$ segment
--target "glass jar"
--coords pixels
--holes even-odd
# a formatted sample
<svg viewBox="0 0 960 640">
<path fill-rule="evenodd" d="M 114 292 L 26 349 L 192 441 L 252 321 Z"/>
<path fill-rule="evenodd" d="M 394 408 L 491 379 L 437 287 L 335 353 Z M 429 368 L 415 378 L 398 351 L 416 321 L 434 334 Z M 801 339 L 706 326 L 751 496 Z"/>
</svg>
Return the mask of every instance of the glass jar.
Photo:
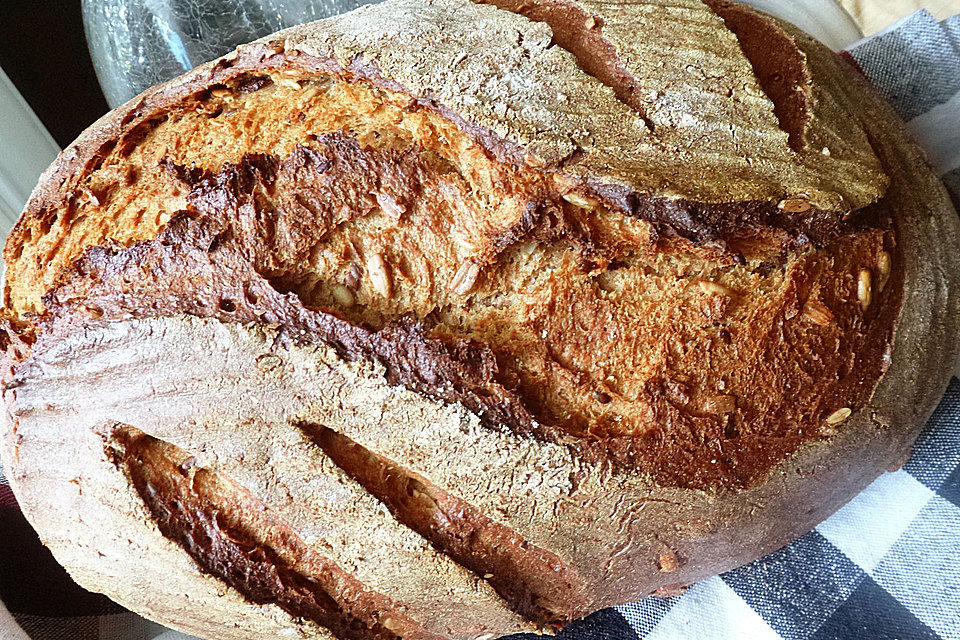
<svg viewBox="0 0 960 640">
<path fill-rule="evenodd" d="M 287 27 L 351 10 L 367 3 L 363 0 L 82 0 L 84 27 L 99 82 L 111 108 L 121 104 L 153 85 L 175 77 L 242 44 Z"/>
</svg>

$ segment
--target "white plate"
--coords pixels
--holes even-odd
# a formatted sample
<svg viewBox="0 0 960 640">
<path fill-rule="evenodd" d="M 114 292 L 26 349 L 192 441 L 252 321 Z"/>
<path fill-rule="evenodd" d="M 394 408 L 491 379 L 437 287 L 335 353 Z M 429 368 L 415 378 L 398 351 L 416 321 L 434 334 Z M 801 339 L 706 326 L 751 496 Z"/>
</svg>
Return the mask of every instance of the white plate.
<svg viewBox="0 0 960 640">
<path fill-rule="evenodd" d="M 14 223 L 40 175 L 55 158 L 60 149 L 4 72 L 0 68 L 0 239 L 4 238 Z"/>
<path fill-rule="evenodd" d="M 836 51 L 846 48 L 863 37 L 863 33 L 855 21 L 836 0 L 742 0 L 744 3 L 793 23 Z"/>
</svg>

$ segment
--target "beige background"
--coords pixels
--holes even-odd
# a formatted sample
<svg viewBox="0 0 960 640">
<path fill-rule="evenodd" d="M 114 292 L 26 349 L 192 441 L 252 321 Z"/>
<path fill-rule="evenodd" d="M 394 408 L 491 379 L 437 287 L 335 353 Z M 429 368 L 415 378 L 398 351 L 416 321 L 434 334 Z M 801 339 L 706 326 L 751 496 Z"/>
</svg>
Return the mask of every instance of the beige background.
<svg viewBox="0 0 960 640">
<path fill-rule="evenodd" d="M 840 0 L 842 4 L 860 25 L 866 35 L 872 34 L 888 26 L 894 22 L 914 11 L 923 8 L 930 10 L 937 19 L 941 20 L 952 15 L 960 13 L 960 0 Z"/>
</svg>

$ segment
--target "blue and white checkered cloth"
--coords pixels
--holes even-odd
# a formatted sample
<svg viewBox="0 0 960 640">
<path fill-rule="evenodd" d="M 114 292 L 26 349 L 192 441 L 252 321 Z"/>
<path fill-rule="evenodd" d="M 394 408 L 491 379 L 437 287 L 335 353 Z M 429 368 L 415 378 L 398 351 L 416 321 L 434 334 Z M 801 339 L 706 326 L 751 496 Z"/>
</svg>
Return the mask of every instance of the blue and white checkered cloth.
<svg viewBox="0 0 960 640">
<path fill-rule="evenodd" d="M 816 530 L 764 559 L 692 586 L 680 597 L 648 600 L 599 612 L 561 632 L 561 640 L 811 640 L 960 639 L 960 383 L 955 379 L 919 440 L 911 459 L 901 470 L 884 475 Z M 960 16 L 938 23 L 928 12 L 917 12 L 885 31 L 850 48 L 850 52 L 877 88 L 889 99 L 927 150 L 960 207 Z M 35 640 L 119 640 L 140 639 L 170 640 L 187 638 L 128 613 L 102 598 L 78 591 L 53 593 L 50 581 L 23 579 L 28 573 L 62 572 L 36 541 L 34 552 L 20 546 L 33 533 L 22 520 L 0 517 L 0 591 L 16 619 Z M 0 472 L 0 511 L 13 498 Z M 0 617 L 0 640 L 16 637 L 7 635 Z M 520 636 L 513 640 L 540 640 L 540 636 Z"/>
</svg>

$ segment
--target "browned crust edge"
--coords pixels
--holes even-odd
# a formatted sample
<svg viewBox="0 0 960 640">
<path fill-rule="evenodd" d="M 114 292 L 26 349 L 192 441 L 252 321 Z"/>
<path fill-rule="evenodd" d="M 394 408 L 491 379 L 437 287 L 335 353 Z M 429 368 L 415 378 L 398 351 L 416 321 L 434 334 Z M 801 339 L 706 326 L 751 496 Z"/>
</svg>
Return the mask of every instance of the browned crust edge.
<svg viewBox="0 0 960 640">
<path fill-rule="evenodd" d="M 960 254 L 957 219 L 943 190 L 921 158 L 920 152 L 899 133 L 894 134 L 898 141 L 883 152 L 885 163 L 905 168 L 904 182 L 915 181 L 917 190 L 907 195 L 919 197 L 925 205 L 923 212 L 905 221 L 900 230 L 906 262 L 907 295 L 893 350 L 893 364 L 880 383 L 869 407 L 852 415 L 848 428 L 829 442 L 809 445 L 779 467 L 764 486 L 738 495 L 724 495 L 701 509 L 708 515 L 726 511 L 737 514 L 706 539 L 677 544 L 679 556 L 692 559 L 672 577 L 684 584 L 739 564 L 772 550 L 818 522 L 883 472 L 878 462 L 893 468 L 905 459 L 910 444 L 939 400 L 957 358 L 956 332 L 960 322 L 956 256 Z M 897 122 L 891 111 L 877 100 L 865 117 L 877 117 L 879 122 Z M 738 539 L 753 540 L 763 539 L 761 546 L 744 546 Z M 781 521 L 761 515 L 792 514 Z M 698 492 L 690 492 L 691 503 L 699 502 Z M 930 259 L 925 259 L 931 247 L 939 247 Z M 745 516 L 759 509 L 760 515 Z"/>
<path fill-rule="evenodd" d="M 80 196 L 79 179 L 91 171 L 116 147 L 136 143 L 145 130 L 160 118 L 163 110 L 191 96 L 201 96 L 222 85 L 240 80 L 256 88 L 258 75 L 264 72 L 296 69 L 304 72 L 326 74 L 367 81 L 379 87 L 411 96 L 411 101 L 421 108 L 431 109 L 472 137 L 500 161 L 527 169 L 563 173 L 564 161 L 555 167 L 544 167 L 521 146 L 467 120 L 430 96 L 417 96 L 407 88 L 381 75 L 376 67 L 357 58 L 346 69 L 330 58 L 319 58 L 296 51 L 285 51 L 283 39 L 267 39 L 238 48 L 234 53 L 201 66 L 168 83 L 154 87 L 103 116 L 80 135 L 76 141 L 63 151 L 41 177 L 20 218 L 9 234 L 4 250 L 5 259 L 11 260 L 13 248 L 23 244 L 30 220 L 49 221 L 59 208 L 68 207 Z M 842 220 L 834 213 L 810 207 L 800 212 L 785 211 L 774 201 L 705 202 L 644 194 L 610 182 L 587 179 L 582 186 L 597 195 L 613 210 L 650 222 L 656 232 L 681 237 L 723 252 L 729 251 L 724 237 L 744 227 L 763 226 L 785 230 L 798 243 L 824 243 L 862 216 L 871 216 L 872 207 L 866 207 L 862 212 L 849 212 Z M 739 253 L 733 252 L 733 259 L 740 261 Z M 5 290 L 5 304 L 9 305 L 8 294 Z"/>
</svg>

